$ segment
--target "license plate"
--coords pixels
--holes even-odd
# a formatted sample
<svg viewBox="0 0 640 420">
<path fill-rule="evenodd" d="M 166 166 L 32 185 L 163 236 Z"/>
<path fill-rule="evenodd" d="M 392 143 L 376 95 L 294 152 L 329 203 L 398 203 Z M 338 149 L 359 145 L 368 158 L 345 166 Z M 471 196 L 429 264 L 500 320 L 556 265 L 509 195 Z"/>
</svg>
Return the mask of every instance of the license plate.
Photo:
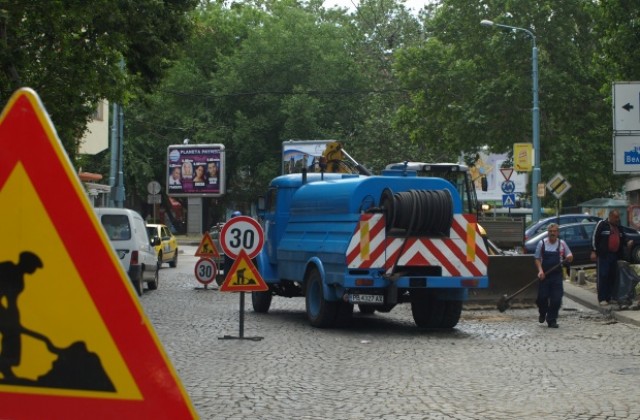
<svg viewBox="0 0 640 420">
<path fill-rule="evenodd" d="M 349 303 L 362 303 L 383 304 L 384 302 L 384 295 L 377 295 L 349 294 Z"/>
</svg>

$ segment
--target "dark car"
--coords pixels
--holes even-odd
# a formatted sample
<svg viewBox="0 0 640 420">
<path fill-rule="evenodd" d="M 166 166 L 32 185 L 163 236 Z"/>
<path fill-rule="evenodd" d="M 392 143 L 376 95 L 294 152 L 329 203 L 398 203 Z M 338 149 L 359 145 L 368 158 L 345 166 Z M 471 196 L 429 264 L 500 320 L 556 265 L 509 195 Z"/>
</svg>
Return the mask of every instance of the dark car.
<svg viewBox="0 0 640 420">
<path fill-rule="evenodd" d="M 593 216 L 586 214 L 577 213 L 575 214 L 566 214 L 545 218 L 529 225 L 525 230 L 525 241 L 543 232 L 546 232 L 548 227 L 551 223 L 555 223 L 559 225 L 572 224 L 570 223 L 595 222 L 601 220 L 601 217 Z"/>
<path fill-rule="evenodd" d="M 590 259 L 592 235 L 598 222 L 585 222 L 583 223 L 574 223 L 559 226 L 559 237 L 565 241 L 571 250 L 574 257 L 572 265 L 576 266 L 594 264 Z M 627 238 L 633 240 L 634 243 L 630 250 L 625 250 L 625 259 L 634 264 L 640 263 L 640 232 L 634 229 L 625 226 L 621 226 Z M 531 238 L 524 243 L 525 254 L 534 254 L 538 242 L 548 236 L 546 231 Z"/>
</svg>

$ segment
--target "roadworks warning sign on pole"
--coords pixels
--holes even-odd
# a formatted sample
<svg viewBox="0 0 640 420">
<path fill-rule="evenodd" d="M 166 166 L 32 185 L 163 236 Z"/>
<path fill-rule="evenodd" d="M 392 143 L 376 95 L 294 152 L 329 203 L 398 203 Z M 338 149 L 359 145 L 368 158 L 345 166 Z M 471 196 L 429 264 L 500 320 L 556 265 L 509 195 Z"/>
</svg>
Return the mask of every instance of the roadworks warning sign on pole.
<svg viewBox="0 0 640 420">
<path fill-rule="evenodd" d="M 0 300 L 4 308 L 0 313 L 0 333 L 3 339 L 0 354 L 0 417 L 13 419 L 156 418 L 195 418 L 196 414 L 180 382 L 148 320 L 112 247 L 63 148 L 54 128 L 37 94 L 29 89 L 21 89 L 13 95 L 0 116 L 0 204 L 0 218 L 6 240 L 0 248 Z"/>
</svg>

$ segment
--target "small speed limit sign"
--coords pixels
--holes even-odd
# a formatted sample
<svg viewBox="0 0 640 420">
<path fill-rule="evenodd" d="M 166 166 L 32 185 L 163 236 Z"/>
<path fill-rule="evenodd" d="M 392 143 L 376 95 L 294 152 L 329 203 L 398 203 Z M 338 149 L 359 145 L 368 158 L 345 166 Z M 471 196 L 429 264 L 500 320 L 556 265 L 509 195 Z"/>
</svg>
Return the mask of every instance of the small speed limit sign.
<svg viewBox="0 0 640 420">
<path fill-rule="evenodd" d="M 202 284 L 207 285 L 214 281 L 216 277 L 217 273 L 217 268 L 216 263 L 212 260 L 208 258 L 202 258 L 195 264 L 195 275 L 197 280 Z"/>
<path fill-rule="evenodd" d="M 241 250 L 245 251 L 250 259 L 255 258 L 261 250 L 264 244 L 264 233 L 259 223 L 250 217 L 246 216 L 238 216 L 233 218 L 225 224 L 221 232 L 221 245 L 226 255 L 233 259 L 237 259 Z"/>
</svg>

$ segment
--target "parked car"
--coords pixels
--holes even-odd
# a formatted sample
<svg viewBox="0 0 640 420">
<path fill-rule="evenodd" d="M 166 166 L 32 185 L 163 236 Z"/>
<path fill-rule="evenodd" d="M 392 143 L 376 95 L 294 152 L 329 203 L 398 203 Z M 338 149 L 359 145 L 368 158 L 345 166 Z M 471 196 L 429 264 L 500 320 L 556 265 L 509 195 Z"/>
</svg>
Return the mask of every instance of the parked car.
<svg viewBox="0 0 640 420">
<path fill-rule="evenodd" d="M 148 234 L 151 239 L 155 237 L 160 238 L 161 243 L 155 246 L 155 252 L 156 250 L 158 264 L 168 263 L 170 267 L 176 267 L 178 260 L 178 245 L 176 237 L 171 232 L 167 226 L 163 224 L 147 224 L 146 226 Z"/>
<path fill-rule="evenodd" d="M 597 222 L 585 222 L 568 224 L 559 226 L 559 237 L 565 241 L 573 253 L 574 259 L 572 265 L 583 265 L 594 264 L 590 259 L 590 255 L 592 247 L 591 243 L 593 235 Z M 634 229 L 625 226 L 621 226 L 627 238 L 633 240 L 634 244 L 630 250 L 625 250 L 625 259 L 634 264 L 640 264 L 640 232 Z M 525 242 L 524 247 L 526 254 L 534 254 L 538 242 L 548 236 L 546 231 L 536 235 Z"/>
<path fill-rule="evenodd" d="M 587 214 L 575 213 L 577 214 L 565 214 L 557 216 L 547 217 L 529 225 L 525 230 L 525 241 L 547 230 L 549 224 L 554 223 L 561 225 L 582 222 L 596 222 L 602 219 L 596 216 L 592 216 Z"/>
<path fill-rule="evenodd" d="M 215 247 L 220 255 L 221 256 L 223 256 L 224 252 L 220 244 L 220 234 L 224 226 L 224 223 L 219 223 L 212 225 L 209 232 Z"/>
<path fill-rule="evenodd" d="M 157 256 L 154 247 L 160 244 L 160 238 L 150 239 L 143 219 L 138 213 L 130 209 L 116 208 L 94 208 L 95 212 L 110 240 L 112 246 L 129 277 L 138 295 L 142 295 L 144 282 L 151 291 L 157 289 L 159 282 Z"/>
</svg>

